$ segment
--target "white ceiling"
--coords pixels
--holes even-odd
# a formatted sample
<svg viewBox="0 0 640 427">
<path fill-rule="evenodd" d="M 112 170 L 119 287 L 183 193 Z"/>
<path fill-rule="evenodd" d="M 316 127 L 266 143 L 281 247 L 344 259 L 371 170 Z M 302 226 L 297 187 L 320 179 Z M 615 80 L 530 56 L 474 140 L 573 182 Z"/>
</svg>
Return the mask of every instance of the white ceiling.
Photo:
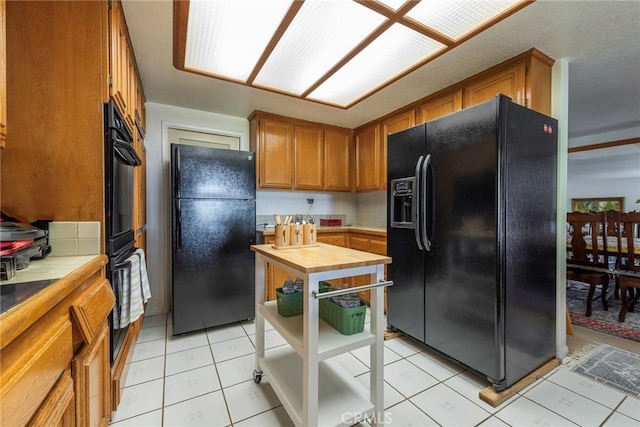
<svg viewBox="0 0 640 427">
<path fill-rule="evenodd" d="M 612 1 L 593 0 L 589 1 L 539 0 L 470 40 L 347 110 L 331 107 L 233 83 L 178 70 L 173 67 L 173 2 L 168 0 L 123 0 L 124 9 L 147 101 L 246 118 L 256 109 L 304 119 L 354 128 L 534 47 L 556 60 L 563 59 L 569 62 L 569 138 L 640 126 L 640 0 Z"/>
</svg>

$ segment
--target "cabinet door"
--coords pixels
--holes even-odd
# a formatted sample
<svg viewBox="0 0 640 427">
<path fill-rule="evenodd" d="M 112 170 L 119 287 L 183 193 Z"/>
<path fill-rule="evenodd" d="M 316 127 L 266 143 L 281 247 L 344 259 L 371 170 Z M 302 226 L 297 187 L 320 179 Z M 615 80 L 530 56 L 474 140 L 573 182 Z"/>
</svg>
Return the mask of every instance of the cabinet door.
<svg viewBox="0 0 640 427">
<path fill-rule="evenodd" d="M 417 124 L 426 122 L 446 115 L 461 110 L 462 108 L 462 89 L 459 89 L 451 93 L 445 94 L 429 101 L 419 106 L 417 112 Z"/>
<path fill-rule="evenodd" d="M 111 385 L 108 324 L 105 319 L 102 327 L 91 344 L 84 346 L 73 360 L 72 365 L 72 373 L 74 378 L 76 401 L 76 426 L 105 426 L 109 422 L 111 410 Z"/>
<path fill-rule="evenodd" d="M 507 68 L 479 79 L 463 88 L 463 107 L 465 108 L 493 99 L 496 95 L 501 93 L 512 98 L 513 101 L 521 105 L 525 105 L 525 62 L 519 62 Z"/>
<path fill-rule="evenodd" d="M 31 421 L 29 425 L 33 427 L 37 427 L 41 426 L 45 427 L 54 426 L 58 427 L 76 426 L 75 413 L 74 386 L 70 371 L 66 370 L 60 378 L 43 404 L 37 413 Z"/>
<path fill-rule="evenodd" d="M 127 107 L 127 103 L 129 99 L 128 92 L 129 57 L 126 28 L 123 16 L 121 9 L 121 5 L 119 1 L 114 1 L 110 10 L 110 68 L 111 84 L 110 95 L 121 113 L 126 117 Z"/>
<path fill-rule="evenodd" d="M 355 169 L 355 183 L 356 191 L 363 191 L 376 190 L 380 189 L 381 169 L 380 128 L 378 124 L 374 124 L 355 133 Z"/>
<path fill-rule="evenodd" d="M 314 126 L 304 125 L 295 125 L 295 189 L 306 190 L 314 190 L 319 191 L 323 189 L 324 164 L 324 132 L 322 128 Z"/>
<path fill-rule="evenodd" d="M 368 237 L 351 234 L 349 237 L 349 247 L 352 249 L 369 252 L 369 239 Z M 364 285 L 369 284 L 370 279 L 369 275 L 359 275 L 351 278 L 351 287 L 360 286 Z M 360 297 L 365 303 L 369 304 L 369 290 L 357 292 Z"/>
<path fill-rule="evenodd" d="M 146 131 L 146 114 L 145 99 L 140 78 L 136 73 L 135 77 L 137 81 L 136 88 L 135 109 L 134 118 L 136 126 L 141 135 L 142 138 L 144 138 Z"/>
<path fill-rule="evenodd" d="M 286 121 L 269 118 L 261 118 L 259 122 L 258 165 L 259 186 L 262 188 L 276 188 L 289 189 L 293 188 L 293 148 L 294 128 L 292 123 Z"/>
<path fill-rule="evenodd" d="M 6 106 L 7 102 L 6 91 L 6 42 L 6 28 L 5 24 L 6 20 L 6 4 L 5 0 L 0 0 L 0 148 L 5 147 L 7 136 L 7 111 Z"/>
<path fill-rule="evenodd" d="M 324 190 L 329 191 L 343 191 L 347 192 L 351 190 L 351 146 L 351 132 L 346 130 L 325 129 L 324 136 Z"/>
<path fill-rule="evenodd" d="M 387 189 L 387 137 L 389 133 L 394 133 L 414 126 L 415 122 L 415 113 L 413 109 L 407 111 L 386 119 L 382 122 L 382 139 L 383 141 L 382 145 L 381 164 L 381 189 Z"/>
</svg>

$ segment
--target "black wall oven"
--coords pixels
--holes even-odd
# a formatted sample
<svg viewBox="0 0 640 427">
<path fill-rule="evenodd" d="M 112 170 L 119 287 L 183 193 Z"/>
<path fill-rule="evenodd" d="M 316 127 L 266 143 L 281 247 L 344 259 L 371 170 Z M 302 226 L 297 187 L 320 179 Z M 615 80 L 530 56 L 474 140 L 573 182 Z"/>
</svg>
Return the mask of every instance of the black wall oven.
<svg viewBox="0 0 640 427">
<path fill-rule="evenodd" d="M 134 168 L 142 163 L 134 148 L 132 137 L 122 117 L 111 100 L 104 106 L 105 134 L 105 201 L 106 211 L 105 224 L 106 250 L 109 261 L 106 274 L 113 288 L 116 298 L 116 304 L 113 310 L 120 310 L 120 299 L 121 284 L 125 275 L 131 275 L 131 264 L 127 260 L 134 252 L 133 210 Z M 113 311 L 109 317 L 110 327 L 111 363 L 114 363 L 127 331 L 127 325 L 120 326 L 118 321 L 114 322 Z"/>
</svg>

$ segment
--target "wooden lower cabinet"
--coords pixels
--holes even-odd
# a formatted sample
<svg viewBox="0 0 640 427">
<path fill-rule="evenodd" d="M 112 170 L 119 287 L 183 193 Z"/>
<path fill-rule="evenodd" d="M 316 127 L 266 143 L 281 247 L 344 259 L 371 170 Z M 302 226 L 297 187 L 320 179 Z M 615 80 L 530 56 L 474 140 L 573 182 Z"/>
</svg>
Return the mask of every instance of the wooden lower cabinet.
<svg viewBox="0 0 640 427">
<path fill-rule="evenodd" d="M 36 415 L 29 425 L 34 426 L 72 426 L 76 425 L 75 418 L 75 410 L 76 406 L 74 396 L 74 383 L 70 371 L 66 370 L 56 384 Z"/>
<path fill-rule="evenodd" d="M 110 366 L 109 327 L 105 318 L 102 326 L 92 342 L 81 350 L 74 358 L 72 364 L 72 370 L 74 379 L 75 393 L 77 397 L 76 408 L 76 426 L 105 426 L 109 423 L 111 410 L 111 385 Z"/>
<path fill-rule="evenodd" d="M 386 237 L 382 236 L 366 234 L 358 234 L 352 233 L 349 237 L 349 247 L 352 249 L 373 253 L 381 255 L 386 255 Z M 352 277 L 351 285 L 352 287 L 365 285 L 371 283 L 371 278 L 367 275 L 360 276 Z M 360 298 L 369 305 L 370 299 L 370 290 L 360 291 L 359 294 Z M 385 313 L 386 311 L 386 287 L 385 289 Z M 385 279 L 386 277 L 386 265 L 385 267 Z"/>
<path fill-rule="evenodd" d="M 107 426 L 110 416 L 110 365 L 107 317 L 113 306 L 115 296 L 103 273 L 108 258 L 102 254 L 0 316 L 0 426 L 40 425 L 45 426 Z"/>
</svg>

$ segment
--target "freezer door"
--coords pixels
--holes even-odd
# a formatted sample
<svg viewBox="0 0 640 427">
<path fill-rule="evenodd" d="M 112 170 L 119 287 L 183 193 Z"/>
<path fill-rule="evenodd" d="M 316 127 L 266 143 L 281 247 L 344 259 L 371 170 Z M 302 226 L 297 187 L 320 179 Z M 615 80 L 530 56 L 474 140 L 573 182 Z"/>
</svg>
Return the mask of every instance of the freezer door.
<svg viewBox="0 0 640 427">
<path fill-rule="evenodd" d="M 504 376 L 504 355 L 499 343 L 503 335 L 499 322 L 497 254 L 497 209 L 498 163 L 496 131 L 496 101 L 469 108 L 428 123 L 426 153 L 430 154 L 433 177 L 430 191 L 434 191 L 431 244 L 431 250 L 425 254 L 425 308 L 425 343 L 491 378 L 500 379 Z"/>
<path fill-rule="evenodd" d="M 395 328 L 419 340 L 424 342 L 424 247 L 421 242 L 417 219 L 418 212 L 415 210 L 417 193 L 415 185 L 416 165 L 421 165 L 424 160 L 425 138 L 425 125 L 421 125 L 388 136 L 388 162 L 387 166 L 388 180 L 387 251 L 393 262 L 388 267 L 388 278 L 394 281 L 394 286 L 388 289 L 387 300 L 387 320 L 390 327 Z M 409 198 L 409 187 L 412 191 Z"/>
<path fill-rule="evenodd" d="M 238 199 L 255 199 L 255 154 L 251 152 L 230 150 L 197 146 L 172 144 L 171 148 L 172 186 L 172 199 L 179 199 L 198 198 L 202 199 L 213 198 Z"/>
<path fill-rule="evenodd" d="M 172 297 L 173 331 L 174 335 L 243 320 L 255 317 L 254 300 L 254 256 L 249 246 L 255 243 L 255 200 L 229 200 L 213 199 L 209 200 L 179 199 L 173 201 L 172 276 Z"/>
</svg>

